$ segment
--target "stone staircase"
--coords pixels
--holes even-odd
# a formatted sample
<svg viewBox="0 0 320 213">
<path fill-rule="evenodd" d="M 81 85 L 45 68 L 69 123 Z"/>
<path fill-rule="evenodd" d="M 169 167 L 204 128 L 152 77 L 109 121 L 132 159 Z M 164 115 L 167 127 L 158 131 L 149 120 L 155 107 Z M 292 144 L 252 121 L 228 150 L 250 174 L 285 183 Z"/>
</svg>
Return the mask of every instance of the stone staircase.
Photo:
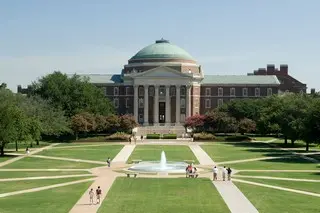
<svg viewBox="0 0 320 213">
<path fill-rule="evenodd" d="M 154 133 L 161 134 L 170 134 L 168 133 L 177 134 L 177 135 L 179 138 L 183 136 L 182 135 L 186 133 L 185 130 L 185 128 L 181 125 L 177 125 L 179 126 L 142 126 L 137 128 L 136 136 L 137 134 L 138 136 L 142 135 L 146 136 L 145 135 Z"/>
</svg>

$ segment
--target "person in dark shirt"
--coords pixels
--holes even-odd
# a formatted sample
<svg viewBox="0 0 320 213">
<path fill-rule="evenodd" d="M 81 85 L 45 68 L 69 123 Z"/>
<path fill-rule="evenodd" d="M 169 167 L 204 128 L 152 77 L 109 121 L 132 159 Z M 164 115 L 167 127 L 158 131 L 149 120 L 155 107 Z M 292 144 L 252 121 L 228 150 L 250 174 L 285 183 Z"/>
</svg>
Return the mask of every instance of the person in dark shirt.
<svg viewBox="0 0 320 213">
<path fill-rule="evenodd" d="M 230 167 L 229 166 L 227 170 L 228 178 L 229 182 L 231 179 L 231 175 L 232 171 Z"/>
<path fill-rule="evenodd" d="M 99 185 L 97 189 L 96 190 L 97 205 L 98 204 L 100 203 L 100 199 L 102 192 L 101 188 L 100 187 Z"/>
</svg>

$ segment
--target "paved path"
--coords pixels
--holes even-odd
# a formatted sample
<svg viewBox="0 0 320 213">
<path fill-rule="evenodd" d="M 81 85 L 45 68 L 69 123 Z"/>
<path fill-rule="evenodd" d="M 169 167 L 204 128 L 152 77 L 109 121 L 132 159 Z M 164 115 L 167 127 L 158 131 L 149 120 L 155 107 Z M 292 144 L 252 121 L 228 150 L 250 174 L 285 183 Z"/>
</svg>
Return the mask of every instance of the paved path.
<svg viewBox="0 0 320 213">
<path fill-rule="evenodd" d="M 26 180 L 32 180 L 49 179 L 59 179 L 66 178 L 79 177 L 83 177 L 94 176 L 91 174 L 79 174 L 77 175 L 69 175 L 53 176 L 42 176 L 32 177 L 16 178 L 10 178 L 0 179 L 0 182 L 17 181 Z"/>
<path fill-rule="evenodd" d="M 119 174 L 116 173 L 107 168 L 100 168 L 100 169 L 95 172 L 97 172 L 99 176 L 96 180 L 87 190 L 78 201 L 70 211 L 69 213 L 96 213 L 100 207 L 113 183 Z M 95 191 L 99 185 L 102 190 L 102 193 L 100 201 L 100 204 L 98 204 L 94 203 L 94 205 L 90 205 L 89 198 L 89 191 L 91 188 Z"/>
<path fill-rule="evenodd" d="M 189 145 L 190 148 L 199 162 L 199 164 L 204 165 L 209 165 L 213 166 L 215 164 L 214 162 L 206 152 L 198 145 Z"/>
<path fill-rule="evenodd" d="M 299 190 L 292 189 L 288 188 L 275 186 L 266 184 L 259 183 L 248 181 L 237 179 L 233 178 L 233 181 L 254 185 L 270 188 L 286 191 L 293 192 L 301 194 L 313 196 L 318 197 L 320 197 L 320 194 L 310 192 Z"/>
<path fill-rule="evenodd" d="M 58 184 L 51 185 L 42 187 L 34 188 L 25 190 L 17 191 L 6 193 L 4 193 L 0 194 L 0 198 L 16 195 L 21 194 L 35 192 L 50 189 L 64 186 L 76 184 L 90 181 L 95 180 L 95 178 L 92 178 L 88 179 L 80 180 L 69 182 Z"/>
<path fill-rule="evenodd" d="M 230 181 L 213 181 L 213 183 L 224 200 L 230 210 L 231 213 L 259 213 L 258 211 L 252 204 L 236 186 Z"/>
<path fill-rule="evenodd" d="M 217 165 L 222 164 L 233 164 L 247 162 L 255 161 L 266 160 L 275 159 L 290 158 L 294 157 L 294 155 L 286 155 L 284 156 L 268 157 L 253 158 L 240 160 L 227 161 L 221 162 L 217 162 Z"/>
<path fill-rule="evenodd" d="M 266 176 L 258 176 L 242 175 L 234 175 L 232 176 L 238 178 L 236 177 L 242 178 L 240 177 L 247 178 L 263 179 L 278 180 L 282 180 L 304 182 L 319 182 L 320 184 L 320 180 L 309 179 L 305 179 L 289 178 L 274 177 Z"/>
<path fill-rule="evenodd" d="M 21 156 L 11 159 L 5 161 L 1 163 L 0 162 L 0 167 L 2 167 L 6 165 L 10 164 L 14 162 L 22 159 L 28 156 L 30 156 L 37 153 L 42 151 L 46 149 L 48 149 L 52 147 L 57 145 L 57 143 L 53 143 L 55 144 L 52 144 L 48 146 L 40 148 L 30 152 L 29 154 L 25 154 Z M 6 154 L 8 154 L 7 152 Z"/>
<path fill-rule="evenodd" d="M 112 163 L 125 163 L 128 159 L 133 151 L 135 149 L 136 145 L 131 145 L 132 144 L 128 145 L 125 145 L 122 149 L 115 157 L 112 161 Z"/>
<path fill-rule="evenodd" d="M 7 171 L 22 171 L 29 172 L 27 171 L 31 172 L 44 171 L 85 171 L 90 172 L 90 169 L 1 169 L 0 167 L 0 172 Z"/>
</svg>

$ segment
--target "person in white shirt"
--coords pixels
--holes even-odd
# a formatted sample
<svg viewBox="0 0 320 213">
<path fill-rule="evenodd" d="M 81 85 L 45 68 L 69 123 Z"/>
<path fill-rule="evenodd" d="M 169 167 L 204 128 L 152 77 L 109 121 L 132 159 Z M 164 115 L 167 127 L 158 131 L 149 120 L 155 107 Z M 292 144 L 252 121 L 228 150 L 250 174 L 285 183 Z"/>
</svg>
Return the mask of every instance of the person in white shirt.
<svg viewBox="0 0 320 213">
<path fill-rule="evenodd" d="M 227 170 L 225 166 L 224 166 L 222 170 L 222 176 L 224 182 L 226 178 Z"/>
<path fill-rule="evenodd" d="M 213 172 L 213 180 L 217 180 L 218 170 L 219 169 L 215 166 L 214 165 Z"/>
</svg>

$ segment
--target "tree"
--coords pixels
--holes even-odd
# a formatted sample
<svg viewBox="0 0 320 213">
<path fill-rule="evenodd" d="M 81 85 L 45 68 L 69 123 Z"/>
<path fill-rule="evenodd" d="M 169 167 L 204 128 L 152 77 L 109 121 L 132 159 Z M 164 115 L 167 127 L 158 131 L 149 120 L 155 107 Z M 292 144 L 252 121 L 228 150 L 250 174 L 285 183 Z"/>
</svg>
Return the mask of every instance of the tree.
<svg viewBox="0 0 320 213">
<path fill-rule="evenodd" d="M 238 128 L 237 121 L 234 117 L 228 116 L 230 115 L 226 112 L 222 111 L 217 110 L 213 110 L 211 111 L 206 114 L 205 123 L 205 128 L 207 131 L 220 132 L 228 133 L 229 132 L 236 132 Z"/>
<path fill-rule="evenodd" d="M 75 136 L 76 136 L 76 140 L 78 140 L 78 137 L 79 133 L 83 132 L 87 132 L 88 131 L 87 124 L 87 120 L 82 116 L 84 115 L 78 114 L 77 114 L 71 117 L 71 127 L 74 132 Z"/>
<path fill-rule="evenodd" d="M 250 133 L 256 130 L 256 124 L 253 120 L 246 118 L 244 118 L 239 121 L 238 129 L 238 133 L 239 132 L 242 134 L 246 133 Z"/>
<path fill-rule="evenodd" d="M 121 131 L 128 132 L 126 133 L 131 133 L 132 129 L 136 127 L 137 126 L 137 122 L 136 122 L 134 117 L 131 115 L 126 115 L 128 114 L 120 116 L 120 123 Z"/>
<path fill-rule="evenodd" d="M 51 105 L 64 111 L 69 118 L 78 113 L 85 112 L 94 114 L 109 115 L 113 113 L 114 111 L 113 105 L 111 103 L 105 96 L 102 90 L 91 84 L 87 78 L 82 78 L 78 75 L 74 75 L 70 77 L 60 72 L 55 72 L 41 78 L 38 82 L 34 82 L 31 88 L 31 94 L 38 95 L 45 100 L 49 100 Z"/>
<path fill-rule="evenodd" d="M 191 128 L 193 132 L 200 132 L 204 130 L 204 126 L 206 117 L 205 115 L 201 115 L 197 114 L 186 118 L 184 126 L 186 128 Z"/>
<path fill-rule="evenodd" d="M 108 115 L 110 116 L 106 116 L 106 131 L 109 133 L 114 133 L 118 131 L 120 127 L 120 118 L 118 116 L 114 115 Z"/>
<path fill-rule="evenodd" d="M 107 121 L 105 116 L 101 115 L 96 115 L 95 119 L 96 127 L 96 132 L 100 133 L 102 132 L 106 132 L 107 128 Z"/>
</svg>

